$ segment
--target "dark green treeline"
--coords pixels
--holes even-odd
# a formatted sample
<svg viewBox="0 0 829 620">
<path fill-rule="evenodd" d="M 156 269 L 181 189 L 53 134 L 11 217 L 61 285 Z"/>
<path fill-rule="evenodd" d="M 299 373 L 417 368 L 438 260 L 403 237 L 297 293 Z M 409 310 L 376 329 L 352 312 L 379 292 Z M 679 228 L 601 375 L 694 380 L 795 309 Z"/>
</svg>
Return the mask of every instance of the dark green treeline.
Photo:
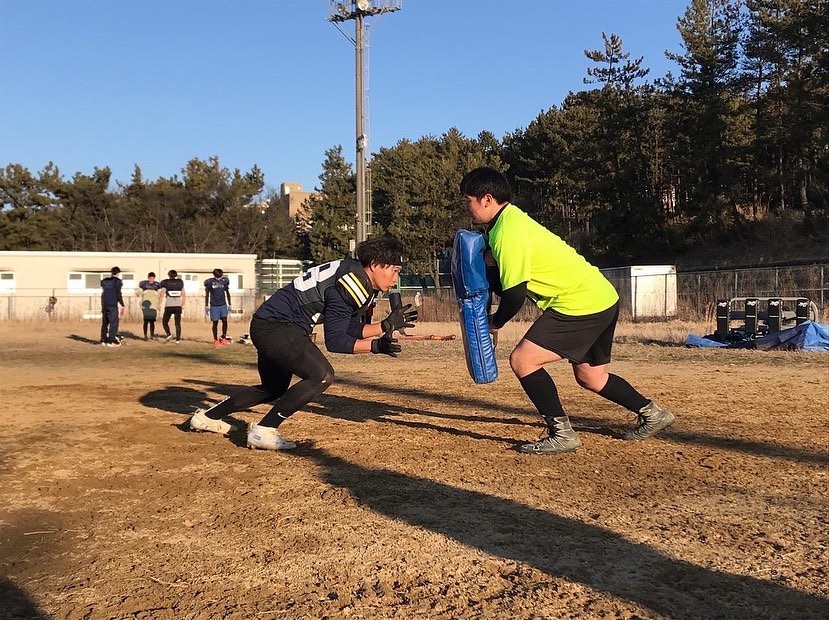
<svg viewBox="0 0 829 620">
<path fill-rule="evenodd" d="M 370 166 L 375 234 L 389 232 L 406 242 L 413 271 L 432 273 L 436 256 L 447 248 L 457 227 L 470 227 L 457 187 L 465 171 L 483 164 L 503 169 L 513 184 L 516 203 L 589 256 L 605 264 L 668 259 L 699 245 L 739 237 L 745 227 L 770 215 L 795 220 L 805 235 L 826 226 L 829 170 L 829 0 L 693 0 L 677 23 L 684 49 L 667 53 L 678 65 L 678 74 L 651 79 L 643 58 L 632 58 L 618 35 L 604 33 L 598 49 L 584 53 L 594 63 L 584 81 L 590 89 L 575 92 L 500 140 L 488 131 L 470 139 L 452 127 L 442 135 L 403 140 L 374 154 Z M 355 176 L 338 145 L 326 151 L 316 199 L 310 200 L 306 216 L 292 222 L 257 167 L 247 172 L 223 168 L 217 158 L 191 160 L 178 176 L 147 181 L 137 166 L 129 184 L 112 184 L 108 167 L 67 179 L 51 164 L 35 174 L 15 163 L 0 170 L 0 250 L 42 250 L 254 253 L 262 257 L 298 257 L 318 261 L 347 255 L 354 234 Z"/>
</svg>

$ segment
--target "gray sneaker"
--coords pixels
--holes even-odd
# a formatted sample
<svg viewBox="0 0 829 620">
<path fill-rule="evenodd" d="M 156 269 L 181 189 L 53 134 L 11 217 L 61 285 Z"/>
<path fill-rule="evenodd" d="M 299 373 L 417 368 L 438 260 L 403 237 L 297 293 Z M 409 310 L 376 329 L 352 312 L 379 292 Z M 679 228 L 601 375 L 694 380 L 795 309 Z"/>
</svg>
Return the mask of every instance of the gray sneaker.
<svg viewBox="0 0 829 620">
<path fill-rule="evenodd" d="M 624 439 L 629 440 L 641 440 L 646 439 L 671 426 L 675 420 L 674 414 L 668 410 L 660 407 L 652 401 L 640 410 L 637 415 L 637 426 L 625 433 Z"/>
<path fill-rule="evenodd" d="M 538 440 L 538 441 L 521 444 L 518 448 L 519 452 L 526 454 L 559 454 L 573 452 L 577 451 L 582 445 L 577 433 L 573 430 L 568 417 L 553 417 L 553 425 L 549 430 L 549 435 Z"/>
</svg>

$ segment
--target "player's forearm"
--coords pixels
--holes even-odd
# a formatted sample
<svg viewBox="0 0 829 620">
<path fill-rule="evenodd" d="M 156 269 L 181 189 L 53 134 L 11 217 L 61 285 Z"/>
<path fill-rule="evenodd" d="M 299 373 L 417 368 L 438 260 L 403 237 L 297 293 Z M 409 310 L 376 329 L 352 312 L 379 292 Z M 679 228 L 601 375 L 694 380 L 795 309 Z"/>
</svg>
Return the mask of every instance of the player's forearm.
<svg viewBox="0 0 829 620">
<path fill-rule="evenodd" d="M 372 353 L 371 348 L 372 338 L 365 338 L 367 339 L 356 340 L 354 344 L 353 351 L 351 351 L 355 354 L 359 354 Z"/>
<path fill-rule="evenodd" d="M 521 308 L 526 300 L 527 290 L 527 283 L 523 282 L 502 292 L 498 309 L 495 314 L 491 317 L 491 321 L 494 327 L 499 328 L 515 316 Z"/>
<path fill-rule="evenodd" d="M 365 324 L 362 329 L 362 339 L 369 339 L 383 335 L 383 330 L 380 322 L 376 322 L 378 323 Z M 370 349 L 370 339 L 369 342 L 369 351 Z"/>
</svg>

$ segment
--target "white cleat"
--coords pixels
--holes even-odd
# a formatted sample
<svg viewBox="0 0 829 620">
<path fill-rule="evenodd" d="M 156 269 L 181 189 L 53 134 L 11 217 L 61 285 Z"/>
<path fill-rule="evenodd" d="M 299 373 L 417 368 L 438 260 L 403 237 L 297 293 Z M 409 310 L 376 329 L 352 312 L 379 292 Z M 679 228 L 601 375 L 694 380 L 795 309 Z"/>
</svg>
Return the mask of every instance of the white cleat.
<svg viewBox="0 0 829 620">
<path fill-rule="evenodd" d="M 261 426 L 257 424 L 252 426 L 247 435 L 247 447 L 252 449 L 255 448 L 266 450 L 272 450 L 276 451 L 289 450 L 296 448 L 297 444 L 282 438 L 275 428 Z"/>
<path fill-rule="evenodd" d="M 236 426 L 230 424 L 222 420 L 215 420 L 205 416 L 205 409 L 199 409 L 190 419 L 189 425 L 192 430 L 211 432 L 224 435 L 239 430 Z"/>
</svg>

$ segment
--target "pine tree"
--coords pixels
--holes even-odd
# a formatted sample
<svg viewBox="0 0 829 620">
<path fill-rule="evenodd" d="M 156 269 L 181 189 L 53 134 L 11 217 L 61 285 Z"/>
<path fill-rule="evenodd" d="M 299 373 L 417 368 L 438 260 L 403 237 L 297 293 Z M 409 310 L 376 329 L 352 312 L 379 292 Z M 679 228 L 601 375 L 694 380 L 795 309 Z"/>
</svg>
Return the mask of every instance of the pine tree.
<svg viewBox="0 0 829 620">
<path fill-rule="evenodd" d="M 320 185 L 316 190 L 318 194 L 310 199 L 309 204 L 311 213 L 308 234 L 311 260 L 317 263 L 343 258 L 350 254 L 352 241 L 356 238 L 356 179 L 351 167 L 345 160 L 342 153 L 342 145 L 326 150 L 323 171 L 319 177 Z"/>
</svg>

